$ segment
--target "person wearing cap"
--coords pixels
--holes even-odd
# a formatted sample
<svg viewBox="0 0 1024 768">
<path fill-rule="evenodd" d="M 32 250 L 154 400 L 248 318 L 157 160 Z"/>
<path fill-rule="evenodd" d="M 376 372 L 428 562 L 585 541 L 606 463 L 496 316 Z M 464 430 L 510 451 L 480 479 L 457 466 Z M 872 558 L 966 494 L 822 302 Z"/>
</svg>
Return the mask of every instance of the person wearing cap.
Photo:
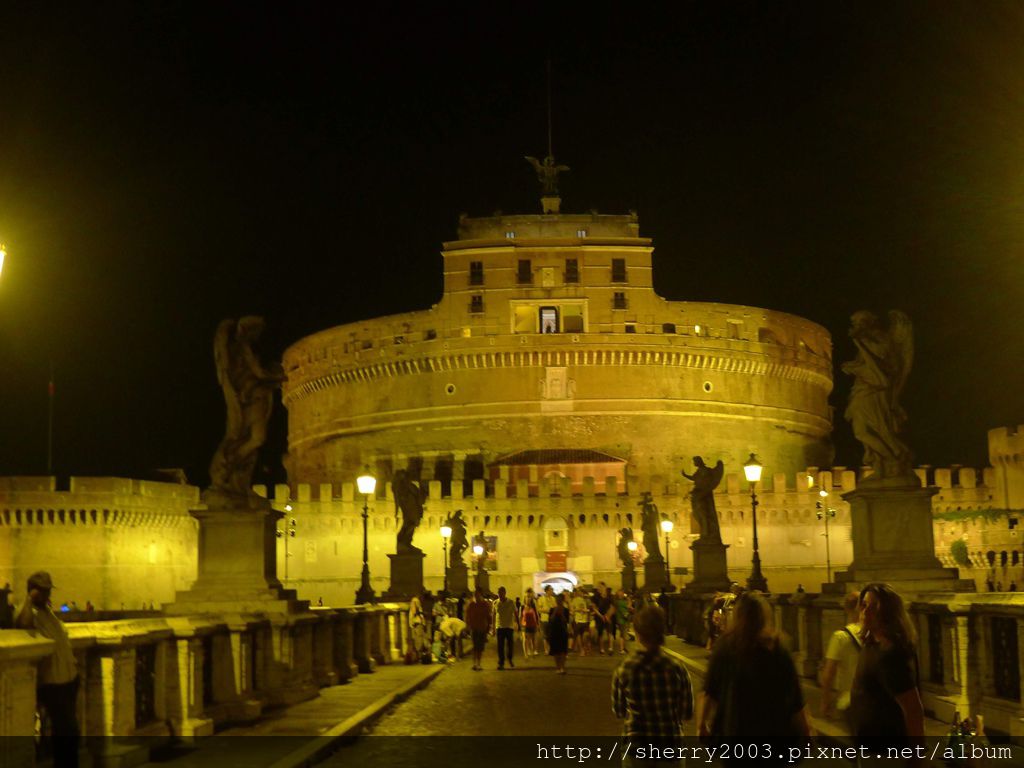
<svg viewBox="0 0 1024 768">
<path fill-rule="evenodd" d="M 53 763 L 56 768 L 77 767 L 79 729 L 76 714 L 77 693 L 79 681 L 76 662 L 64 624 L 54 615 L 49 602 L 54 586 L 49 572 L 41 571 L 31 575 L 27 581 L 28 596 L 15 622 L 16 628 L 34 630 L 55 643 L 54 652 L 39 664 L 37 698 L 49 714 L 54 742 Z"/>
</svg>

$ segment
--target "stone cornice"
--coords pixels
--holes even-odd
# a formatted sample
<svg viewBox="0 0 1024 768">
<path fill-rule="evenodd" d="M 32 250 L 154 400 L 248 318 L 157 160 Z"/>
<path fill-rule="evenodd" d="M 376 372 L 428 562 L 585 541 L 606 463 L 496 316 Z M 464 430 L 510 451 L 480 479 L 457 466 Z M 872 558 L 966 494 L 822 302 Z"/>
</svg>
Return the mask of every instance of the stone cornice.
<svg viewBox="0 0 1024 768">
<path fill-rule="evenodd" d="M 329 374 L 312 378 L 285 392 L 284 402 L 287 407 L 319 391 L 339 386 L 407 375 L 458 370 L 483 370 L 497 368 L 510 368 L 580 366 L 658 366 L 772 377 L 810 383 L 828 391 L 832 388 L 832 379 L 822 371 L 807 366 L 755 359 L 743 353 L 734 356 L 715 353 L 621 348 L 588 349 L 457 352 L 425 357 L 402 359 L 346 368 Z"/>
</svg>

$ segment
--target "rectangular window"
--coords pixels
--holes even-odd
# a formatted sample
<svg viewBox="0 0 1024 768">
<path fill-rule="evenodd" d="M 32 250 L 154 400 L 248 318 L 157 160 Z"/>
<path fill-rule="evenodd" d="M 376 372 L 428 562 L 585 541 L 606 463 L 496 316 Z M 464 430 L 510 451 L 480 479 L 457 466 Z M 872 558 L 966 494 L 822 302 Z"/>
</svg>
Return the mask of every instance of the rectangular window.
<svg viewBox="0 0 1024 768">
<path fill-rule="evenodd" d="M 627 308 L 627 304 L 626 295 L 624 292 L 615 292 L 613 295 L 613 308 L 618 310 Z"/>
<path fill-rule="evenodd" d="M 621 283 L 627 282 L 626 267 L 625 259 L 618 258 L 620 259 L 612 259 L 612 282 Z"/>
<path fill-rule="evenodd" d="M 527 259 L 518 259 L 517 280 L 517 284 L 532 284 L 532 267 L 531 260 Z"/>
<path fill-rule="evenodd" d="M 579 284 L 579 276 L 578 259 L 567 259 L 565 265 L 565 283 L 570 284 L 568 283 Z"/>
<path fill-rule="evenodd" d="M 537 320 L 538 316 L 533 307 L 520 305 L 515 307 L 515 334 L 537 333 Z"/>
<path fill-rule="evenodd" d="M 484 311 L 483 295 L 478 294 L 471 297 L 470 312 L 472 314 L 482 314 Z"/>
<path fill-rule="evenodd" d="M 663 333 L 668 334 L 676 334 L 676 325 L 673 323 L 664 323 L 662 326 Z"/>
<path fill-rule="evenodd" d="M 562 308 L 562 333 L 580 333 L 584 332 L 584 326 L 583 307 L 580 305 L 567 305 Z"/>
<path fill-rule="evenodd" d="M 513 231 L 506 231 L 505 234 L 506 239 L 515 239 L 516 235 L 517 234 Z"/>
<path fill-rule="evenodd" d="M 470 262 L 470 277 L 469 282 L 471 286 L 479 286 L 484 285 L 484 280 L 483 263 L 479 261 Z"/>
<path fill-rule="evenodd" d="M 559 332 L 558 308 L 549 306 L 547 307 L 541 307 L 539 311 L 540 329 L 542 334 Z"/>
<path fill-rule="evenodd" d="M 577 237 L 579 238 L 583 238 L 587 237 L 587 230 L 585 229 L 581 229 L 577 230 Z"/>
<path fill-rule="evenodd" d="M 636 325 L 632 323 L 625 323 L 625 333 L 636 333 Z"/>
</svg>

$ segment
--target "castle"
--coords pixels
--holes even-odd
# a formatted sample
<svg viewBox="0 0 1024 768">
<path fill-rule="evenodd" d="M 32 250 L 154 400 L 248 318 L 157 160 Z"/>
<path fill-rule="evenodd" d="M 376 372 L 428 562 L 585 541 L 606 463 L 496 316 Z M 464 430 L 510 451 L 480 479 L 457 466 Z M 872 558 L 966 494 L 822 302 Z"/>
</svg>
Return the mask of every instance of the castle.
<svg viewBox="0 0 1024 768">
<path fill-rule="evenodd" d="M 801 584 L 812 591 L 851 560 L 848 506 L 839 495 L 856 487 L 857 472 L 831 464 L 831 339 L 824 327 L 788 314 L 735 305 L 667 301 L 653 292 L 652 240 L 640 236 L 637 215 L 559 214 L 556 206 L 544 214 L 459 219 L 458 239 L 443 246 L 444 292 L 437 306 L 329 329 L 295 342 L 283 357 L 288 379 L 282 396 L 289 415 L 288 483 L 269 493 L 286 518 L 278 545 L 278 574 L 304 598 L 338 605 L 351 604 L 359 578 L 362 505 L 370 507 L 370 567 L 376 592 L 388 589 L 388 554 L 394 552 L 396 525 L 390 480 L 396 470 L 407 469 L 430 491 L 415 543 L 426 552 L 425 582 L 433 590 L 443 586 L 441 524 L 460 508 L 472 533 L 490 537 L 494 584 L 504 583 L 514 593 L 560 574 L 581 581 L 618 583 L 617 534 L 622 527 L 639 527 L 639 505 L 646 491 L 676 528 L 664 544 L 675 584 L 687 582 L 696 530 L 690 518 L 689 485 L 679 474 L 695 455 L 725 462 L 727 474 L 716 494 L 731 577 L 742 582 L 750 565 L 750 499 L 739 468 L 754 451 L 767 469 L 759 491 L 760 550 L 771 589 L 786 592 Z M 65 564 L 68 598 L 112 608 L 170 601 L 195 578 L 196 523 L 187 512 L 199 502 L 196 488 L 113 478 L 73 478 L 69 488 L 58 490 L 54 478 L 10 478 L 0 481 L 0 564 L 0 581 L 19 582 L 39 567 L 51 566 L 54 536 L 75 556 Z M 997 429 L 988 434 L 992 469 L 918 469 L 923 482 L 941 489 L 934 499 L 936 552 L 947 565 L 957 565 L 983 589 L 988 580 L 1006 585 L 1023 575 L 1015 509 L 1024 508 L 1024 431 Z M 357 496 L 352 480 L 367 466 L 380 479 L 376 499 Z M 806 488 L 807 473 L 832 494 L 824 508 L 835 510 L 827 538 L 817 495 Z M 951 550 L 957 540 L 964 553 L 957 561 Z"/>
</svg>

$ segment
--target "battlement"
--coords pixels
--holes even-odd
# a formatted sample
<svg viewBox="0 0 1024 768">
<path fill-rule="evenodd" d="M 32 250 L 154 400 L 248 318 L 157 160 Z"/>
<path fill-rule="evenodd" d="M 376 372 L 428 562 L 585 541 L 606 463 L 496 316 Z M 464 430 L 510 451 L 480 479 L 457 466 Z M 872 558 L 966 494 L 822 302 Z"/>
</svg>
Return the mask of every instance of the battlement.
<svg viewBox="0 0 1024 768">
<path fill-rule="evenodd" d="M 195 522 L 188 511 L 200 504 L 200 490 L 195 486 L 118 477 L 71 477 L 67 489 L 58 489 L 57 477 L 39 476 L 0 477 L 0 526 L 57 524 L 80 525 L 99 525 L 192 526 Z"/>
<path fill-rule="evenodd" d="M 636 213 L 624 215 L 606 215 L 595 213 L 583 214 L 505 215 L 498 213 L 490 217 L 471 217 L 464 215 L 460 217 L 458 227 L 458 241 L 445 243 L 445 249 L 457 248 L 466 241 L 487 240 L 498 240 L 513 241 L 525 238 L 570 238 L 580 240 L 599 238 L 639 238 L 639 223 Z"/>
<path fill-rule="evenodd" d="M 603 478 L 583 477 L 581 490 L 573 490 L 573 479 L 529 477 L 512 481 L 476 479 L 472 481 L 444 483 L 436 480 L 427 481 L 428 500 L 482 501 L 492 499 L 530 499 L 587 497 L 602 497 L 620 500 L 619 506 L 634 500 L 638 505 L 643 494 L 649 492 L 656 499 L 687 501 L 691 485 L 688 481 L 670 481 L 662 476 L 631 476 L 623 483 L 614 477 Z M 858 478 L 870 476 L 870 467 L 853 470 L 837 465 L 825 471 L 815 466 L 793 476 L 780 473 L 764 476 L 756 489 L 764 504 L 786 505 L 816 503 L 820 489 L 825 488 L 834 497 L 829 503 L 843 503 L 838 495 L 857 489 Z M 969 497 L 978 502 L 992 498 L 988 495 L 994 481 L 994 468 L 980 470 L 956 465 L 948 468 L 919 467 L 915 471 L 923 485 L 940 488 L 937 500 L 956 499 L 955 492 L 976 492 Z M 362 501 L 357 496 L 354 481 L 338 484 L 295 484 L 294 489 L 287 484 L 275 485 L 271 491 L 265 486 L 254 486 L 258 494 L 272 499 L 278 505 L 295 502 Z M 748 505 L 750 488 L 741 473 L 727 473 L 716 491 L 717 504 Z M 387 482 L 378 487 L 377 500 L 393 501 L 391 483 Z M 814 478 L 813 490 L 807 485 L 808 474 Z"/>
<path fill-rule="evenodd" d="M 1024 425 L 994 428 L 988 431 L 989 460 L 994 464 L 1018 464 L 1024 462 Z"/>
</svg>

